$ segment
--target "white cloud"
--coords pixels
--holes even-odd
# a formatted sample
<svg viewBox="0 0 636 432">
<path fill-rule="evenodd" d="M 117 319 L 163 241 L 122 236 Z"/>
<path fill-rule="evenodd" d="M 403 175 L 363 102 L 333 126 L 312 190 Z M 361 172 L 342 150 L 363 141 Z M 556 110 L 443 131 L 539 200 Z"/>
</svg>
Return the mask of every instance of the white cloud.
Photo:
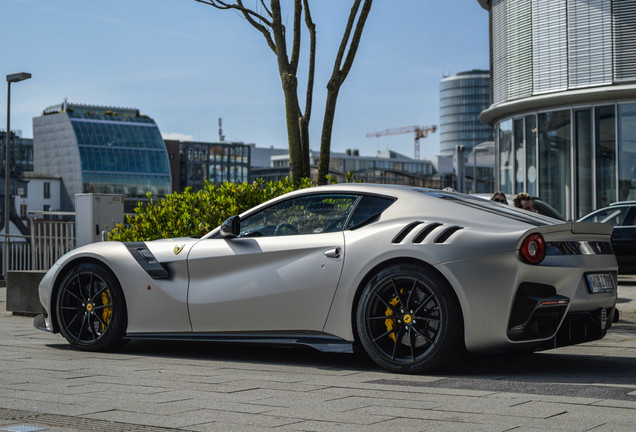
<svg viewBox="0 0 636 432">
<path fill-rule="evenodd" d="M 172 133 L 162 133 L 162 136 L 164 140 L 169 140 L 188 141 L 192 141 L 194 140 L 193 136 L 175 132 L 170 132 Z"/>
</svg>

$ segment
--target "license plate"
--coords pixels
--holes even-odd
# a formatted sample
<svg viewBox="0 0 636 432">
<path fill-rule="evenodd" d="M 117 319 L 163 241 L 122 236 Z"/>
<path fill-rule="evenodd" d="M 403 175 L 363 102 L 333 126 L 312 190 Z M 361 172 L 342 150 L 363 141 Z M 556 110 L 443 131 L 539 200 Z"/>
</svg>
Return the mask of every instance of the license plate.
<svg viewBox="0 0 636 432">
<path fill-rule="evenodd" d="M 594 273 L 592 274 L 587 274 L 588 287 L 591 293 L 597 293 L 610 292 L 614 291 L 614 287 L 613 280 L 610 274 L 606 273 Z"/>
</svg>

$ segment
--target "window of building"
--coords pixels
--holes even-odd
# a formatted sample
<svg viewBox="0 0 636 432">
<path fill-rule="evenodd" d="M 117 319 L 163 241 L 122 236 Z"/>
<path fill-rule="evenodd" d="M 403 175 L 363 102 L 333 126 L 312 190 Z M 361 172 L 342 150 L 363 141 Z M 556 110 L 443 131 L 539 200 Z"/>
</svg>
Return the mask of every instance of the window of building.
<svg viewBox="0 0 636 432">
<path fill-rule="evenodd" d="M 537 141 L 536 114 L 525 116 L 526 157 L 525 165 L 526 167 L 526 192 L 533 196 L 537 196 L 537 176 L 538 172 L 537 167 Z"/>
<path fill-rule="evenodd" d="M 595 111 L 596 149 L 596 208 L 605 207 L 616 200 L 616 158 L 615 119 L 615 105 L 608 106 L 596 107 Z"/>
<path fill-rule="evenodd" d="M 538 113 L 539 178 L 539 194 L 542 199 L 550 204 L 563 215 L 570 215 L 569 197 L 572 195 L 570 169 L 570 128 L 571 124 L 570 117 L 570 110 Z"/>
<path fill-rule="evenodd" d="M 500 171 L 499 182 L 500 182 L 499 189 L 505 193 L 513 193 L 513 160 L 512 131 L 512 119 L 499 123 L 499 166 Z"/>
<path fill-rule="evenodd" d="M 576 218 L 584 216 L 593 210 L 593 178 L 592 171 L 593 167 L 592 146 L 592 132 L 591 109 L 575 110 L 574 117 L 575 125 L 574 130 L 575 136 L 576 168 L 576 174 L 577 184 L 576 188 L 577 194 L 577 211 Z"/>
<path fill-rule="evenodd" d="M 618 183 L 618 200 L 636 200 L 636 103 L 618 105 L 618 155 L 618 170 L 619 174 Z"/>
<path fill-rule="evenodd" d="M 514 122 L 514 144 L 515 148 L 514 152 L 515 158 L 515 192 L 517 193 L 525 191 L 525 152 L 524 121 L 523 119 L 516 119 Z"/>
<path fill-rule="evenodd" d="M 43 187 L 43 198 L 45 199 L 49 199 L 51 198 L 50 189 L 50 182 L 44 182 Z"/>
<path fill-rule="evenodd" d="M 20 204 L 20 217 L 22 218 L 26 218 L 27 214 L 27 205 L 25 204 Z"/>
<path fill-rule="evenodd" d="M 50 211 L 50 205 L 43 205 L 43 211 L 46 212 Z"/>
</svg>

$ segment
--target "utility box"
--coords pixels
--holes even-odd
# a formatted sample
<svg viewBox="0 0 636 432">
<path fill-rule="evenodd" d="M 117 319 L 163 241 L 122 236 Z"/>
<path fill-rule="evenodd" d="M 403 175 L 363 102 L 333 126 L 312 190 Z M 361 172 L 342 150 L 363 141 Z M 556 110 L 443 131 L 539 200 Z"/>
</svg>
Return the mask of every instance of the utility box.
<svg viewBox="0 0 636 432">
<path fill-rule="evenodd" d="M 96 242 L 102 241 L 107 239 L 107 232 L 113 228 L 119 223 L 123 223 L 124 219 L 124 200 L 123 195 L 113 194 L 83 193 L 85 194 L 75 194 L 76 228 L 76 247 Z"/>
</svg>

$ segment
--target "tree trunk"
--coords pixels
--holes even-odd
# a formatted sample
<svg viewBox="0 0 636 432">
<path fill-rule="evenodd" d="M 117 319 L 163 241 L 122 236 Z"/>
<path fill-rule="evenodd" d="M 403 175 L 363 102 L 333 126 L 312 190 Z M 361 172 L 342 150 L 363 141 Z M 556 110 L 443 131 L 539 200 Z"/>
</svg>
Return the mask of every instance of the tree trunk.
<svg viewBox="0 0 636 432">
<path fill-rule="evenodd" d="M 290 172 L 293 182 L 298 184 L 303 177 L 308 177 L 308 173 L 304 173 L 303 152 L 301 143 L 302 141 L 299 120 L 301 116 L 297 96 L 297 82 L 296 77 L 290 74 L 285 75 L 281 74 L 281 77 L 285 102 L 286 120 L 290 159 Z"/>
<path fill-rule="evenodd" d="M 320 154 L 318 174 L 318 184 L 323 185 L 327 184 L 327 175 L 329 174 L 330 156 L 330 148 L 333 125 L 337 100 L 341 83 L 339 81 L 339 76 L 337 77 L 332 77 L 327 86 L 327 97 L 325 109 L 325 113 L 323 122 L 321 140 Z"/>
</svg>

